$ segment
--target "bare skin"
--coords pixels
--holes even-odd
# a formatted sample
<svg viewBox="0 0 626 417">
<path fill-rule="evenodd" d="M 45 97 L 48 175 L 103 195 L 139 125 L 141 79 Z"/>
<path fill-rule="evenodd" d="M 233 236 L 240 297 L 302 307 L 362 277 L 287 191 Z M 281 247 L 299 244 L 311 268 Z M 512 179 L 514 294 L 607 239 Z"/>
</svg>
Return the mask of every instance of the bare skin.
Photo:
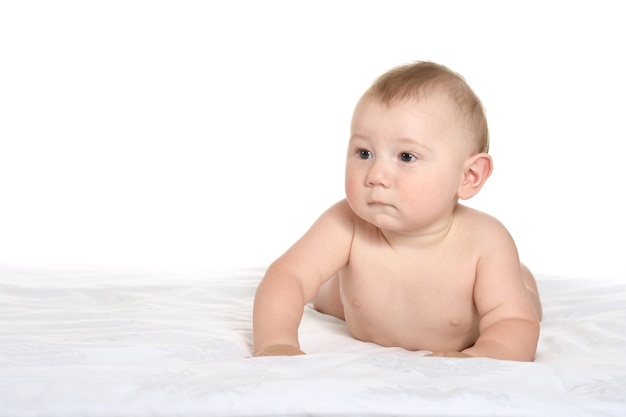
<svg viewBox="0 0 626 417">
<path fill-rule="evenodd" d="M 409 100 L 389 106 L 364 97 L 355 110 L 346 166 L 346 198 L 327 210 L 300 240 L 270 266 L 257 290 L 254 308 L 255 356 L 302 354 L 297 337 L 304 306 L 312 300 L 319 311 L 344 319 L 354 338 L 387 346 L 396 346 L 411 350 L 429 350 L 436 356 L 479 356 L 532 362 L 538 341 L 541 307 L 533 275 L 520 262 L 514 241 L 504 226 L 491 216 L 458 203 L 458 199 L 468 199 L 477 193 L 492 172 L 491 158 L 487 154 L 477 153 L 463 137 L 463 121 L 446 99 Z"/>
<path fill-rule="evenodd" d="M 428 336 L 434 340 L 418 343 L 390 338 L 385 338 L 381 336 L 394 330 L 385 325 L 382 329 L 371 329 L 371 323 L 366 323 L 367 327 L 365 331 L 356 322 L 350 325 L 351 332 L 355 338 L 365 341 L 372 342 L 385 346 L 400 346 L 412 350 L 425 349 L 425 345 L 433 352 L 432 356 L 470 356 L 459 353 L 465 348 L 473 345 L 478 335 L 479 327 L 479 318 L 474 309 L 472 299 L 467 306 L 467 297 L 459 299 L 452 294 L 445 293 L 445 288 L 441 288 L 444 292 L 431 295 L 424 293 L 423 298 L 429 300 L 427 305 L 436 307 L 431 314 L 439 318 L 439 323 L 435 325 L 440 332 L 417 331 L 420 320 L 411 320 L 410 311 L 413 310 L 413 317 L 425 317 L 429 316 L 420 305 L 414 305 L 412 309 L 404 309 L 409 315 L 406 320 L 412 321 L 416 335 L 423 334 Z M 348 274 L 346 270 L 339 273 L 321 287 L 313 301 L 315 310 L 346 320 L 346 311 L 359 318 L 359 310 L 363 308 L 363 299 L 347 296 L 345 288 Z M 522 280 L 538 319 L 541 319 L 542 312 L 540 300 L 535 280 L 529 269 L 522 263 L 521 268 Z M 390 303 L 380 310 L 387 312 L 389 317 L 379 317 L 392 323 L 396 313 L 394 308 L 400 306 Z M 390 299 L 400 299 L 413 289 L 409 287 L 399 294 L 393 295 Z M 410 286 L 416 285 L 414 291 L 422 292 L 423 287 L 416 279 Z M 426 321 L 425 326 L 431 326 L 434 321 Z M 342 298 L 343 294 L 347 305 L 347 309 Z M 463 314 L 463 310 L 471 312 L 470 314 Z"/>
<path fill-rule="evenodd" d="M 320 288 L 314 300 L 314 307 L 317 311 L 334 316 L 345 321 L 345 313 L 342 299 L 341 298 L 340 282 L 339 273 Z M 542 308 L 536 282 L 534 277 L 531 272 L 526 266 L 522 264 L 521 269 L 523 281 L 531 299 L 535 311 L 540 321 L 542 317 Z"/>
</svg>

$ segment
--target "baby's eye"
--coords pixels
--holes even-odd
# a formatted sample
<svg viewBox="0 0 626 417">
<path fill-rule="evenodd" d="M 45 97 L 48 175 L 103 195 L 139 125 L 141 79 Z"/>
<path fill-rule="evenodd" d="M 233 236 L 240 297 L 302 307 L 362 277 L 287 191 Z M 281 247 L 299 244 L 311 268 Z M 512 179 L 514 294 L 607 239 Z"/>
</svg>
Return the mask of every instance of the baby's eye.
<svg viewBox="0 0 626 417">
<path fill-rule="evenodd" d="M 368 159 L 372 158 L 372 153 L 369 151 L 364 149 L 360 149 L 358 152 L 360 158 L 363 159 Z"/>
<path fill-rule="evenodd" d="M 404 152 L 400 154 L 400 159 L 404 162 L 411 162 L 416 160 L 417 158 L 413 155 L 409 153 L 405 152 Z"/>
</svg>

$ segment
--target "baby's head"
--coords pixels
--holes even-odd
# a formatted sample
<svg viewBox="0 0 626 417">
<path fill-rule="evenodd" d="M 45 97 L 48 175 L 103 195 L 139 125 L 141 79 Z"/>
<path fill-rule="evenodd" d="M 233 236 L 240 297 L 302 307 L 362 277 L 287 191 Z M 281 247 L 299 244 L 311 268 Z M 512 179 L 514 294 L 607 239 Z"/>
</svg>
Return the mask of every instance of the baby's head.
<svg viewBox="0 0 626 417">
<path fill-rule="evenodd" d="M 481 102 L 462 76 L 441 65 L 431 62 L 420 61 L 410 64 L 404 65 L 394 68 L 380 76 L 364 94 L 361 100 L 366 99 L 376 100 L 386 105 L 391 105 L 409 100 L 420 100 L 430 98 L 434 95 L 443 94 L 465 118 L 468 135 L 468 140 L 474 143 L 475 153 L 489 152 L 489 132 L 484 109 Z"/>
</svg>

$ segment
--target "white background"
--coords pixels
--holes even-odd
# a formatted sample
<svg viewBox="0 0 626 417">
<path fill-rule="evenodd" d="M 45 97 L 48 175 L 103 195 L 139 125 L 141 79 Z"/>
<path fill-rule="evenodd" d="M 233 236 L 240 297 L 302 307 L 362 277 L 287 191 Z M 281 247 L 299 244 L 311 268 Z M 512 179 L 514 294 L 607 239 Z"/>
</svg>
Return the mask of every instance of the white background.
<svg viewBox="0 0 626 417">
<path fill-rule="evenodd" d="M 374 78 L 392 66 L 418 60 L 435 60 L 463 74 L 485 104 L 490 124 L 495 171 L 485 187 L 469 204 L 497 216 L 514 235 L 522 258 L 536 273 L 626 278 L 623 157 L 626 111 L 624 44 L 626 29 L 620 1 L 203 1 L 124 1 L 13 1 L 0 4 L 0 263 L 195 266 L 266 266 L 298 238 L 326 207 L 343 197 L 343 164 L 351 113 L 356 100 Z"/>
</svg>

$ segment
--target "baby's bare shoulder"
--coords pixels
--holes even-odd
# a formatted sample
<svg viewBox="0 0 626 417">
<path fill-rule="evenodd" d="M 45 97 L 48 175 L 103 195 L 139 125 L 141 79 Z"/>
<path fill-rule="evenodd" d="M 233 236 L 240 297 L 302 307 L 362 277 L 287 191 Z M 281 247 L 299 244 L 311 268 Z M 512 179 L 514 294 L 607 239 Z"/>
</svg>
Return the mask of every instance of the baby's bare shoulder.
<svg viewBox="0 0 626 417">
<path fill-rule="evenodd" d="M 464 206 L 460 206 L 459 210 L 457 210 L 456 219 L 459 232 L 458 236 L 464 236 L 468 239 L 472 240 L 472 244 L 487 250 L 492 250 L 494 245 L 496 246 L 506 244 L 507 247 L 514 240 L 505 225 L 498 219 L 492 215 L 475 209 Z"/>
<path fill-rule="evenodd" d="M 320 217 L 318 221 L 320 220 L 352 228 L 357 218 L 346 199 L 343 199 L 334 204 L 325 211 Z"/>
<path fill-rule="evenodd" d="M 351 241 L 353 237 L 355 228 L 356 217 L 345 199 L 337 202 L 327 209 L 315 222 L 304 237 L 317 240 L 324 242 L 331 238 L 337 244 L 344 244 Z"/>
<path fill-rule="evenodd" d="M 491 232 L 498 230 L 506 230 L 506 228 L 501 221 L 492 215 L 476 209 L 461 205 L 460 204 L 455 214 L 456 216 L 456 220 L 461 227 L 468 228 L 473 228 L 477 230 L 484 230 Z"/>
<path fill-rule="evenodd" d="M 482 270 L 487 270 L 484 265 L 508 265 L 519 269 L 519 256 L 517 250 L 516 244 L 513 237 L 506 227 L 495 217 L 480 211 L 468 208 L 464 228 L 459 235 L 463 237 L 459 243 L 466 248 L 472 248 L 483 267 Z"/>
</svg>

